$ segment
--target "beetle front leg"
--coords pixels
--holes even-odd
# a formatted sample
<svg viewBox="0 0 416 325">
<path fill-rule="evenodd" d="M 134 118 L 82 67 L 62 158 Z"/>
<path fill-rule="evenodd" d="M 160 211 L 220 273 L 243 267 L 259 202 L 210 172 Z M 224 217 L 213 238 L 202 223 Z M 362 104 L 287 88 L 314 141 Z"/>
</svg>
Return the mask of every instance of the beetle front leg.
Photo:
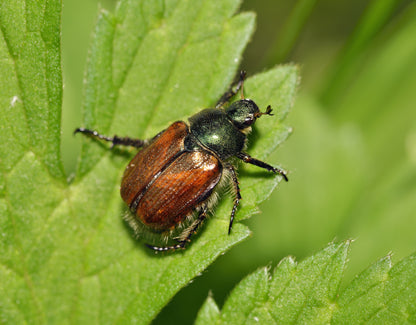
<svg viewBox="0 0 416 325">
<path fill-rule="evenodd" d="M 126 146 L 130 146 L 138 148 L 141 148 L 149 143 L 149 140 L 135 139 L 127 137 L 117 137 L 119 136 L 115 135 L 112 137 L 110 137 L 100 134 L 96 131 L 84 128 L 77 128 L 74 132 L 74 134 L 79 133 L 101 140 L 102 140 L 113 143 L 112 144 L 111 148 L 117 145 Z"/>
<path fill-rule="evenodd" d="M 239 184 L 237 175 L 233 166 L 231 165 L 227 165 L 226 168 L 230 171 L 234 188 L 235 192 L 235 195 L 233 208 L 231 213 L 229 226 L 228 233 L 229 235 L 231 232 L 235 214 L 240 201 L 242 198 L 240 192 Z"/>
<path fill-rule="evenodd" d="M 287 172 L 279 168 L 274 167 L 264 162 L 252 157 L 246 153 L 242 152 L 241 152 L 237 154 L 237 157 L 245 162 L 265 169 L 271 172 L 280 174 L 285 180 L 286 181 L 288 181 L 287 174 Z"/>
<path fill-rule="evenodd" d="M 244 70 L 240 71 L 239 81 L 237 83 L 234 90 L 232 87 L 225 93 L 222 96 L 218 101 L 216 104 L 215 108 L 220 108 L 226 103 L 241 89 L 242 89 L 246 75 L 246 71 L 242 71 Z"/>
</svg>

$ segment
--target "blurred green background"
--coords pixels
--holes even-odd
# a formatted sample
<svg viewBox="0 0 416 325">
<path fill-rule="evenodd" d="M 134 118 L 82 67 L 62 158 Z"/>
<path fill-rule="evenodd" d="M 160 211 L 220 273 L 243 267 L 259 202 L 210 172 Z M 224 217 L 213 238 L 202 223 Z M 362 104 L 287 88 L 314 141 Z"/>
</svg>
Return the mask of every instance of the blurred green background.
<svg viewBox="0 0 416 325">
<path fill-rule="evenodd" d="M 283 256 L 294 255 L 299 260 L 323 247 L 332 240 L 355 239 L 349 266 L 346 272 L 346 281 L 380 257 L 392 252 L 394 262 L 416 250 L 416 2 L 386 0 L 364 1 L 358 0 L 326 1 L 286 1 L 246 0 L 240 10 L 257 12 L 257 30 L 247 49 L 241 66 L 251 75 L 281 63 L 293 62 L 300 65 L 302 78 L 298 96 L 289 118 L 289 123 L 294 129 L 293 135 L 268 161 L 279 164 L 290 171 L 290 183 L 280 184 L 279 188 L 261 208 L 263 212 L 246 222 L 253 231 L 253 237 L 235 248 L 218 260 L 190 285 L 182 290 L 155 320 L 154 324 L 191 323 L 210 290 L 220 306 L 229 292 L 244 276 L 263 265 L 275 266 Z M 62 150 L 66 168 L 69 174 L 73 173 L 81 142 L 72 137 L 72 131 L 81 124 L 82 85 L 89 43 L 99 8 L 113 9 L 116 1 L 104 0 L 64 0 L 63 21 L 63 38 L 64 98 Z"/>
</svg>

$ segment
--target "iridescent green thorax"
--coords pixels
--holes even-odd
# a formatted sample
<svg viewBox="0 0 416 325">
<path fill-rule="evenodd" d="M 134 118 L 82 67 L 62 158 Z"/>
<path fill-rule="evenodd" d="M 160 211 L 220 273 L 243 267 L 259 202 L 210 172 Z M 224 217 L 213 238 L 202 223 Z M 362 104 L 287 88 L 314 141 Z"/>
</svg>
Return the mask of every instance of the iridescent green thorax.
<svg viewBox="0 0 416 325">
<path fill-rule="evenodd" d="M 227 115 L 224 110 L 211 108 L 209 109 L 205 109 L 189 118 L 191 134 L 205 147 L 216 154 L 219 158 L 224 160 L 235 155 L 242 150 L 245 144 L 246 135 L 234 126 L 232 122 Z"/>
<path fill-rule="evenodd" d="M 247 129 L 254 123 L 259 114 L 259 109 L 253 101 L 248 99 L 233 102 L 226 110 L 214 108 L 205 109 L 189 118 L 191 134 L 207 149 L 217 154 L 219 158 L 224 160 L 242 151 L 245 145 Z M 191 145 L 189 140 L 189 145 Z"/>
</svg>

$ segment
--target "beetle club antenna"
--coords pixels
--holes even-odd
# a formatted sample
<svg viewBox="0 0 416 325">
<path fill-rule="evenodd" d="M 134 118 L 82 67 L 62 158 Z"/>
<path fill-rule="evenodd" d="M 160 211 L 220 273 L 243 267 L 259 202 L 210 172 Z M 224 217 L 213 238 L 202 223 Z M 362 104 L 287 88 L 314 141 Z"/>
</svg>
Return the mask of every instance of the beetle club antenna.
<svg viewBox="0 0 416 325">
<path fill-rule="evenodd" d="M 261 112 L 255 113 L 255 118 L 257 118 L 263 115 L 267 115 L 271 116 L 275 115 L 271 113 L 272 111 L 272 109 L 270 105 L 268 105 L 265 112 Z"/>
</svg>

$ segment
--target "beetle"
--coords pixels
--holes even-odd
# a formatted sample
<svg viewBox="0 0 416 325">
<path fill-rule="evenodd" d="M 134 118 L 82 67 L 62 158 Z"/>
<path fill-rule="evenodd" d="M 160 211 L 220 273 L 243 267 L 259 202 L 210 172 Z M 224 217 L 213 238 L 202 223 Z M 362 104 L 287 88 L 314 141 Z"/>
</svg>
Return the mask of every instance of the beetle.
<svg viewBox="0 0 416 325">
<path fill-rule="evenodd" d="M 231 211 L 228 232 L 230 234 L 237 208 L 241 199 L 240 188 L 235 168 L 231 160 L 235 157 L 243 161 L 280 175 L 287 181 L 286 171 L 252 157 L 244 151 L 247 140 L 247 136 L 256 120 L 263 115 L 273 115 L 269 104 L 265 112 L 261 112 L 253 100 L 244 98 L 243 85 L 246 73 L 242 70 L 239 80 L 235 86 L 230 88 L 217 102 L 215 108 L 206 108 L 190 117 L 187 122 L 177 121 L 151 139 L 142 140 L 116 136 L 108 137 L 86 128 L 79 128 L 74 131 L 101 140 L 111 142 L 113 146 L 130 146 L 141 149 L 129 163 L 126 168 L 121 182 L 120 195 L 131 211 L 125 218 L 138 236 L 144 237 L 151 243 L 145 245 L 156 251 L 171 251 L 185 248 L 187 243 L 206 218 L 208 213 L 215 203 L 218 191 L 224 183 L 231 183 L 234 193 L 234 203 Z M 241 100 L 236 101 L 225 107 L 228 102 L 241 90 Z M 167 243 L 172 240 L 176 242 L 172 244 Z"/>
</svg>

